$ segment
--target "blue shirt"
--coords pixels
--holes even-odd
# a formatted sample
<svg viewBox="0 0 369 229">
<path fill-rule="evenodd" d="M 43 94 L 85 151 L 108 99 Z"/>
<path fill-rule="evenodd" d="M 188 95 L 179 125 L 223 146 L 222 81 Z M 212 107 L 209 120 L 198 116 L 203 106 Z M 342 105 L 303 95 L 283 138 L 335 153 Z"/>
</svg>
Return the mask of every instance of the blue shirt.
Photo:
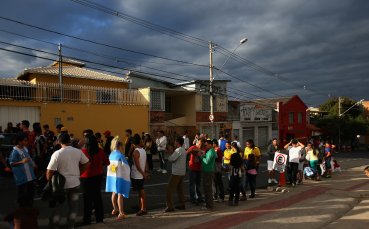
<svg viewBox="0 0 369 229">
<path fill-rule="evenodd" d="M 33 165 L 34 165 L 28 152 L 27 148 L 25 147 L 21 149 L 15 146 L 12 151 L 9 158 L 9 161 L 12 168 L 12 172 L 17 186 L 27 183 L 36 179 L 34 172 Z M 19 164 L 15 166 L 12 165 L 15 163 L 23 160 L 25 158 L 30 158 L 30 161 L 24 164 Z"/>
</svg>

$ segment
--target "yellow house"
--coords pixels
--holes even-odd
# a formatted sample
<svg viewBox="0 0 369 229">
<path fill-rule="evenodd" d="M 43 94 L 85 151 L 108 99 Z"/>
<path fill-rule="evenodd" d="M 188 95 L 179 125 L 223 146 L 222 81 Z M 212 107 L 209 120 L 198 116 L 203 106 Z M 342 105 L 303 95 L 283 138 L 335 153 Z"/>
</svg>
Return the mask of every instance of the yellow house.
<svg viewBox="0 0 369 229">
<path fill-rule="evenodd" d="M 74 133 L 76 137 L 80 137 L 84 129 L 92 129 L 96 132 L 103 132 L 108 129 L 114 134 L 123 136 L 125 129 L 130 128 L 137 134 L 149 130 L 149 103 L 147 94 L 147 90 L 129 89 L 129 81 L 124 78 L 87 69 L 84 63 L 64 58 L 62 62 L 62 75 L 63 83 L 61 88 L 59 84 L 59 63 L 55 62 L 49 66 L 29 69 L 26 69 L 18 75 L 16 79 L 0 79 L 0 124 L 5 130 L 7 122 L 18 123 L 22 120 L 27 119 L 32 123 L 39 122 L 42 124 L 49 124 L 52 129 L 58 124 L 62 124 L 68 128 L 70 133 Z"/>
</svg>

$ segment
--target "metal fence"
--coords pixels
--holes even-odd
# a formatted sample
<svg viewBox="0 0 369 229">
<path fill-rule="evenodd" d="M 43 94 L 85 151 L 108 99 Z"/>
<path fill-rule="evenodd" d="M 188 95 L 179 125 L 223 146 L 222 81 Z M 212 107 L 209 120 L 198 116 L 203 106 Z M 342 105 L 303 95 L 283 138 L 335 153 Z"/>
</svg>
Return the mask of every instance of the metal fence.
<svg viewBox="0 0 369 229">
<path fill-rule="evenodd" d="M 133 89 L 125 89 L 111 88 L 77 85 L 63 85 L 62 90 L 59 84 L 55 83 L 49 83 L 41 82 L 33 84 L 32 82 L 9 79 L 0 79 L 0 99 L 5 100 L 33 101 L 48 102 L 82 103 L 97 104 L 110 104 L 133 105 L 148 105 L 146 98 L 142 95 L 140 91 Z"/>
</svg>

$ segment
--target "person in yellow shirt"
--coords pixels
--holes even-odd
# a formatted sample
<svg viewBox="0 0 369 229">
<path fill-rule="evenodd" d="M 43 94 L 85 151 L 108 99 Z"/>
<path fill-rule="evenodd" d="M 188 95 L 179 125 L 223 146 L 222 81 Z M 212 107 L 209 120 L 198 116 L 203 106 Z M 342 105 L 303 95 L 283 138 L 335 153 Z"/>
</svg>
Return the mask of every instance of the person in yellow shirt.
<svg viewBox="0 0 369 229">
<path fill-rule="evenodd" d="M 224 151 L 223 161 L 223 165 L 229 165 L 230 163 L 231 155 L 236 152 L 231 148 L 231 143 L 229 140 L 226 144 L 226 149 Z"/>
<path fill-rule="evenodd" d="M 244 152 L 244 160 L 247 160 L 249 155 L 254 153 L 257 166 L 257 168 L 260 163 L 261 155 L 260 149 L 257 147 L 255 145 L 253 140 L 250 139 L 246 141 L 246 146 Z"/>
</svg>

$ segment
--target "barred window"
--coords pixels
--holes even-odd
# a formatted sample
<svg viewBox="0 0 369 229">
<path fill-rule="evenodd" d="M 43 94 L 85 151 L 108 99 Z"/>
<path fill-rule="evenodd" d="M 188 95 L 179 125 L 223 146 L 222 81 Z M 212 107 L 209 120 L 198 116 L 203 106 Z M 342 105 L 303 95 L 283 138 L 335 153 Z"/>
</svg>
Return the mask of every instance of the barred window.
<svg viewBox="0 0 369 229">
<path fill-rule="evenodd" d="M 165 96 L 164 92 L 158 91 L 151 91 L 150 102 L 151 110 L 154 111 L 165 111 Z"/>
</svg>

